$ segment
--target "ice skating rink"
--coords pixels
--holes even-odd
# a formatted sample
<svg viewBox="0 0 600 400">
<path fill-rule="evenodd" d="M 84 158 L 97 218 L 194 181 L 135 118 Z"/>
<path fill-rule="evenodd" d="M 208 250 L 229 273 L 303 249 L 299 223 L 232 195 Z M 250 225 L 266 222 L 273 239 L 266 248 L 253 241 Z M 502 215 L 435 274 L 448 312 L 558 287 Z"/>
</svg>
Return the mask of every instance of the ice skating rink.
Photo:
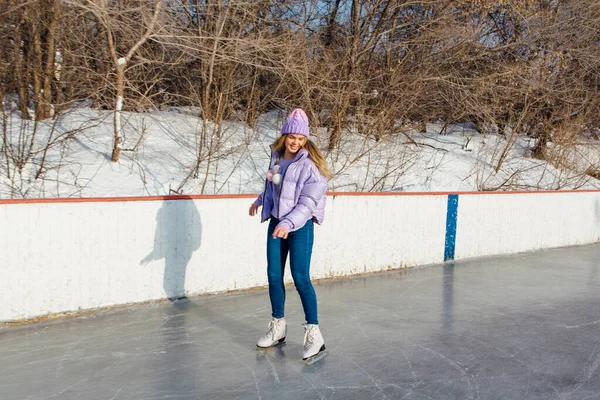
<svg viewBox="0 0 600 400">
<path fill-rule="evenodd" d="M 600 399 L 600 244 L 508 256 L 462 261 L 316 283 L 321 327 L 330 356 L 309 367 L 301 361 L 303 313 L 294 286 L 288 288 L 287 303 L 288 336 L 286 346 L 264 351 L 255 350 L 256 339 L 265 332 L 271 313 L 266 289 L 233 294 L 195 297 L 182 302 L 152 303 L 17 326 L 0 327 L 0 400 L 66 399 L 97 400 L 136 399 L 540 399 Z"/>
</svg>

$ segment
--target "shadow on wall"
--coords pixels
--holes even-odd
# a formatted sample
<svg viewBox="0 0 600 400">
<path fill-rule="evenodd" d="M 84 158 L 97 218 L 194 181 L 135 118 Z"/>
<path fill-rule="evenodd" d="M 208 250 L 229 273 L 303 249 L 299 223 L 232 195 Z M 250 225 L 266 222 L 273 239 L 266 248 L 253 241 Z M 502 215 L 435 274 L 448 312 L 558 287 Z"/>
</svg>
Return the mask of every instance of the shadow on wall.
<svg viewBox="0 0 600 400">
<path fill-rule="evenodd" d="M 156 229 L 154 239 L 154 247 L 151 253 L 141 260 L 140 264 L 146 265 L 153 260 L 165 259 L 163 282 L 163 287 L 167 298 L 172 301 L 186 297 L 185 282 L 186 271 L 193 252 L 200 249 L 202 228 L 200 215 L 193 200 L 188 196 L 182 196 L 175 200 L 165 200 L 158 212 L 156 218 Z"/>
</svg>

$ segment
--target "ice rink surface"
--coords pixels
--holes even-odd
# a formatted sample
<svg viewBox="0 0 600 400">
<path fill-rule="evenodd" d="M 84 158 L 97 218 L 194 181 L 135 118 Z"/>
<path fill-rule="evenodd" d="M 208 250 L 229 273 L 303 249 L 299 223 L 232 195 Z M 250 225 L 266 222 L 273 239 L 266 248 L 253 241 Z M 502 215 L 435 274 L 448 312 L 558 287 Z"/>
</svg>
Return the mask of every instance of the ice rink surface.
<svg viewBox="0 0 600 400">
<path fill-rule="evenodd" d="M 271 314 L 267 290 L 190 298 L 186 301 L 152 303 L 17 326 L 0 327 L 0 400 L 45 399 L 115 400 L 120 399 L 540 399 L 600 399 L 600 244 L 508 256 L 461 261 L 316 283 L 320 322 L 330 356 L 309 367 L 301 361 L 303 312 L 294 287 L 288 287 L 287 304 L 288 337 L 286 346 L 263 351 L 255 350 L 256 339 L 265 332 Z"/>
</svg>

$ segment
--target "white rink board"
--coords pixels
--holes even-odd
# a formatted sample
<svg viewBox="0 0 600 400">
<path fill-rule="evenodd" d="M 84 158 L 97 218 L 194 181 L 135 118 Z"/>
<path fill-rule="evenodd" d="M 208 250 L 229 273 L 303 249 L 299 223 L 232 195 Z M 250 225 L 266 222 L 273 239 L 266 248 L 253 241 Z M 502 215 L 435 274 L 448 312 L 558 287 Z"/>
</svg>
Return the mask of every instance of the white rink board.
<svg viewBox="0 0 600 400">
<path fill-rule="evenodd" d="M 100 199 L 78 202 L 44 202 L 0 203 L 0 244 L 4 250 L 0 256 L 0 321 L 24 320 L 51 314 L 73 312 L 178 296 L 223 292 L 267 285 L 265 246 L 267 223 L 260 224 L 258 216 L 248 217 L 248 209 L 254 198 L 204 198 L 149 199 L 106 201 Z M 379 196 L 329 195 L 324 225 L 316 227 L 311 273 L 314 279 L 326 278 L 441 262 L 443 257 L 447 195 Z"/>
<path fill-rule="evenodd" d="M 564 192 L 481 194 L 468 194 L 459 196 L 455 259 L 494 255 L 511 254 L 526 251 L 600 242 L 600 192 Z"/>
<path fill-rule="evenodd" d="M 221 197 L 182 196 L 175 198 L 95 199 L 72 201 L 0 201 L 0 312 L 0 321 L 11 321 L 181 296 L 190 296 L 267 286 L 265 247 L 267 223 L 260 224 L 258 216 L 248 217 L 248 209 L 254 198 L 249 196 Z M 455 259 L 503 254 L 557 247 L 600 242 L 600 191 L 587 192 L 475 193 L 458 194 L 455 242 L 447 240 L 448 194 L 329 194 L 324 224 L 316 227 L 311 273 L 314 280 L 443 262 L 450 242 Z M 287 282 L 291 281 L 288 267 Z"/>
</svg>

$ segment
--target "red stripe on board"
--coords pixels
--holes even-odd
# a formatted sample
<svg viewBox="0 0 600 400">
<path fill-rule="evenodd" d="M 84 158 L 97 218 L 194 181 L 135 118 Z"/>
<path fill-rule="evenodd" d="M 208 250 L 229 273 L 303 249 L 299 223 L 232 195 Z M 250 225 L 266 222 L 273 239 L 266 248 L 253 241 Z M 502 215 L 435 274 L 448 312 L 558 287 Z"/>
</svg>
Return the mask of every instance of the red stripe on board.
<svg viewBox="0 0 600 400">
<path fill-rule="evenodd" d="M 202 199 L 224 199 L 247 198 L 256 198 L 259 194 L 242 194 L 238 195 L 232 194 L 226 195 L 180 195 L 133 197 L 106 197 L 84 198 L 50 198 L 28 199 L 20 199 L 0 200 L 0 204 L 16 204 L 39 203 L 85 203 L 94 202 L 98 203 L 111 202 L 128 202 L 151 201 L 179 200 Z"/>
<path fill-rule="evenodd" d="M 600 193 L 600 190 L 594 190 L 549 190 L 527 191 L 502 191 L 490 192 L 482 191 L 458 191 L 436 192 L 328 192 L 328 196 L 393 196 L 443 196 L 452 194 L 463 195 L 490 195 L 523 194 L 537 194 L 582 193 Z"/>
<path fill-rule="evenodd" d="M 94 202 L 98 203 L 111 202 L 126 202 L 179 200 L 202 199 L 208 200 L 215 199 L 236 199 L 240 198 L 255 199 L 259 194 L 228 194 L 226 195 L 181 195 L 133 197 L 107 197 L 85 198 L 50 198 L 28 199 L 8 199 L 4 200 L 0 199 L 0 205 L 5 204 L 24 204 L 35 203 L 39 204 L 50 203 L 87 203 Z M 600 190 L 541 190 L 539 191 L 522 191 L 476 192 L 373 192 L 327 192 L 328 197 L 350 197 L 367 196 L 371 197 L 398 196 L 446 196 L 451 194 L 464 195 L 496 195 L 519 194 L 554 194 L 577 193 L 600 193 Z"/>
</svg>

